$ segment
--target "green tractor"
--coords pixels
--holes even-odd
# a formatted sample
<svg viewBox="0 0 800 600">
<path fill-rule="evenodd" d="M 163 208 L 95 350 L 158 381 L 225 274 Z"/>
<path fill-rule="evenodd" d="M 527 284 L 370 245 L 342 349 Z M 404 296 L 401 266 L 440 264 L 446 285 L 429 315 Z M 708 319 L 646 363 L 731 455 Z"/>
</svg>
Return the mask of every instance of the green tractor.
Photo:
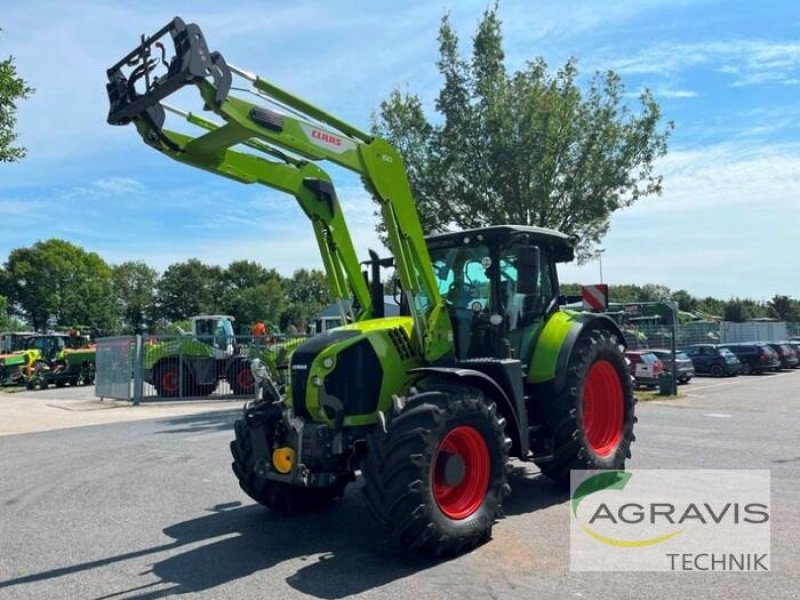
<svg viewBox="0 0 800 600">
<path fill-rule="evenodd" d="M 33 359 L 25 370 L 24 383 L 28 389 L 45 389 L 52 385 L 56 387 L 87 385 L 94 384 L 96 353 L 96 347 L 90 343 L 89 338 L 76 332 L 66 333 L 44 334 L 32 336 L 24 341 L 28 352 L 32 353 Z"/>
<path fill-rule="evenodd" d="M 291 353 L 289 385 L 283 394 L 256 360 L 252 366 L 263 386 L 260 398 L 246 405 L 232 441 L 233 470 L 243 491 L 256 501 L 277 511 L 300 512 L 319 508 L 340 495 L 359 470 L 363 476 L 365 500 L 379 522 L 403 547 L 438 555 L 464 552 L 487 540 L 509 492 L 509 458 L 532 462 L 558 483 L 568 480 L 571 469 L 623 469 L 634 438 L 634 396 L 618 325 L 604 316 L 562 310 L 556 264 L 574 259 L 571 243 L 563 234 L 530 226 L 504 225 L 424 237 L 400 153 L 387 142 L 357 128 L 249 72 L 227 64 L 219 52 L 210 52 L 199 27 L 176 18 L 107 70 L 111 125 L 134 124 L 146 144 L 174 159 L 245 184 L 259 183 L 293 195 L 311 222 L 333 296 L 342 305 L 343 326 L 309 338 Z M 316 164 L 324 159 L 358 174 L 379 204 L 393 257 L 381 260 L 372 252 L 367 275 L 363 275 L 330 177 Z M 384 318 L 380 268 L 393 264 L 403 300 L 401 317 Z M 197 86 L 205 109 L 220 118 L 213 120 L 169 106 L 162 100 L 185 85 Z M 167 110 L 206 131 L 195 137 L 164 128 Z M 245 88 L 264 103 L 254 104 L 230 93 Z M 167 58 L 170 39 L 176 52 Z"/>
<path fill-rule="evenodd" d="M 4 354 L 0 354 L 0 385 L 6 386 L 23 384 L 26 377 L 30 372 L 31 367 L 40 359 L 41 353 L 37 350 L 32 348 L 27 349 L 24 345 L 27 338 L 18 340 L 15 350 Z"/>
<path fill-rule="evenodd" d="M 256 386 L 250 367 L 251 360 L 257 358 L 268 367 L 272 378 L 279 381 L 288 367 L 288 354 L 299 342 L 276 344 L 267 339 L 255 339 L 249 344 L 237 344 L 233 326 L 234 317 L 227 315 L 199 315 L 190 318 L 192 332 L 184 332 L 178 337 L 164 341 L 155 341 L 145 344 L 143 352 L 144 380 L 154 386 L 161 397 L 204 397 L 213 393 L 222 379 L 227 380 L 234 395 L 253 395 Z"/>
<path fill-rule="evenodd" d="M 228 315 L 198 315 L 190 319 L 192 328 L 190 333 L 184 333 L 173 339 L 145 344 L 143 356 L 144 380 L 154 386 L 161 397 L 178 397 L 207 396 L 215 390 L 220 379 L 226 378 L 235 394 L 252 394 L 255 388 L 247 357 L 240 355 L 235 343 L 232 317 Z"/>
</svg>

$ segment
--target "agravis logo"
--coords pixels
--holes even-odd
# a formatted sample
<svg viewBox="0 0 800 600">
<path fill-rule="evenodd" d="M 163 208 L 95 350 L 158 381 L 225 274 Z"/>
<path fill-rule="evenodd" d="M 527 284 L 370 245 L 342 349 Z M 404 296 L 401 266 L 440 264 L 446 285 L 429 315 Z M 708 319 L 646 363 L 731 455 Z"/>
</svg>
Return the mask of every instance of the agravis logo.
<svg viewBox="0 0 800 600">
<path fill-rule="evenodd" d="M 572 529 L 571 541 L 573 568 L 577 570 L 768 570 L 770 513 L 769 500 L 769 471 L 660 471 L 633 471 L 573 472 L 573 489 L 570 506 Z"/>
<path fill-rule="evenodd" d="M 587 524 L 580 523 L 580 527 L 590 536 L 599 542 L 618 547 L 641 547 L 655 545 L 672 538 L 681 533 L 682 529 L 677 529 L 669 533 L 651 538 L 636 540 L 624 540 L 602 535 L 588 526 L 596 521 L 594 520 L 607 518 L 617 523 L 613 513 L 606 503 L 602 503 L 589 519 Z M 577 510 L 582 500 L 591 494 L 604 490 L 623 490 L 633 475 L 620 471 L 609 471 L 596 474 L 587 479 L 576 489 L 572 499 L 572 507 L 573 515 L 578 518 Z M 619 508 L 619 521 L 630 522 L 623 514 L 630 508 L 638 509 L 638 515 L 642 517 L 643 506 L 636 504 L 625 504 Z"/>
</svg>

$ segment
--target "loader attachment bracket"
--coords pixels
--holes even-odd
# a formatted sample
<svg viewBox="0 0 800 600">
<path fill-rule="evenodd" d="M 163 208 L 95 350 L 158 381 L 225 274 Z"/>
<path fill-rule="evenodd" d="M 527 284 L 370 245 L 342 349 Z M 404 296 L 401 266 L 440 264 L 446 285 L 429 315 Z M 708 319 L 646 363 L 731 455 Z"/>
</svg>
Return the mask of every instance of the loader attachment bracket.
<svg viewBox="0 0 800 600">
<path fill-rule="evenodd" d="M 150 126 L 160 133 L 165 117 L 160 101 L 186 85 L 193 84 L 211 77 L 216 90 L 215 102 L 220 105 L 228 96 L 232 80 L 232 72 L 219 52 L 210 52 L 200 28 L 194 23 L 187 24 L 176 16 L 171 22 L 149 37 L 142 35 L 140 45 L 107 70 L 108 82 L 106 86 L 110 104 L 107 122 L 113 125 L 125 125 L 138 118 L 144 119 Z M 169 36 L 175 53 L 169 58 L 166 42 Z"/>
</svg>

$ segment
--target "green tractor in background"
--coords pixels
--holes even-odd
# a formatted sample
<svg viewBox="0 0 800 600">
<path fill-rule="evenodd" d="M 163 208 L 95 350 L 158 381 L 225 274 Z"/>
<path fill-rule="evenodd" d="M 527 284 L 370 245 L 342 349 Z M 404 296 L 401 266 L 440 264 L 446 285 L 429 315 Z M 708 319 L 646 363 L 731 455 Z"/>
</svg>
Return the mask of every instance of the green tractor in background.
<svg viewBox="0 0 800 600">
<path fill-rule="evenodd" d="M 200 315 L 189 318 L 192 330 L 170 340 L 147 342 L 143 351 L 144 380 L 155 387 L 158 394 L 163 397 L 204 397 L 214 392 L 220 380 L 227 380 L 234 395 L 254 395 L 255 383 L 250 366 L 250 360 L 257 358 L 269 368 L 271 378 L 278 380 L 288 365 L 288 354 L 300 341 L 283 344 L 273 344 L 271 338 L 254 337 L 248 344 L 238 344 L 233 327 L 234 317 L 227 315 Z"/>
<path fill-rule="evenodd" d="M 291 352 L 289 385 L 284 394 L 273 382 L 268 367 L 252 361 L 263 393 L 246 405 L 231 442 L 233 470 L 243 491 L 256 501 L 277 511 L 300 512 L 316 509 L 340 496 L 359 470 L 363 476 L 365 499 L 377 520 L 404 548 L 439 555 L 460 554 L 487 540 L 509 492 L 509 458 L 534 462 L 544 474 L 559 482 L 567 482 L 571 469 L 621 469 L 630 455 L 635 418 L 632 384 L 619 327 L 606 316 L 563 311 L 556 265 L 573 259 L 572 243 L 561 233 L 529 226 L 504 225 L 424 237 L 400 153 L 383 140 L 357 128 L 253 74 L 228 64 L 219 52 L 210 52 L 199 27 L 176 18 L 108 69 L 109 124 L 134 124 L 146 144 L 178 161 L 248 184 L 259 183 L 293 195 L 312 225 L 333 296 L 340 305 L 344 325 L 308 339 Z M 393 257 L 381 260 L 373 252 L 364 275 L 330 177 L 316 164 L 324 159 L 357 173 L 378 202 Z M 385 319 L 380 269 L 393 264 L 402 297 L 401 316 Z M 196 86 L 213 120 L 169 106 L 163 99 L 186 85 Z M 196 138 L 164 128 L 167 110 L 206 131 Z M 269 106 L 257 105 L 229 93 L 245 86 Z M 167 58 L 169 40 L 176 52 Z"/>
<path fill-rule="evenodd" d="M 89 339 L 75 331 L 67 333 L 30 334 L 16 341 L 21 350 L 0 357 L 0 377 L 4 385 L 12 385 L 25 384 L 28 389 L 40 388 L 45 389 L 50 385 L 61 387 L 65 385 L 91 384 L 94 380 L 95 356 L 95 347 L 89 344 Z"/>
<path fill-rule="evenodd" d="M 25 338 L 19 339 L 13 351 L 0 355 L 0 385 L 6 386 L 23 384 L 27 374 L 29 374 L 31 368 L 41 356 L 41 352 L 35 348 L 27 349 L 23 345 L 30 335 Z"/>
<path fill-rule="evenodd" d="M 87 385 L 93 385 L 95 377 L 96 346 L 90 344 L 88 338 L 72 335 L 48 335 L 35 338 L 31 340 L 31 344 L 40 348 L 40 356 L 34 363 L 25 378 L 25 384 L 28 389 L 45 389 L 52 385 L 56 387 Z"/>
</svg>

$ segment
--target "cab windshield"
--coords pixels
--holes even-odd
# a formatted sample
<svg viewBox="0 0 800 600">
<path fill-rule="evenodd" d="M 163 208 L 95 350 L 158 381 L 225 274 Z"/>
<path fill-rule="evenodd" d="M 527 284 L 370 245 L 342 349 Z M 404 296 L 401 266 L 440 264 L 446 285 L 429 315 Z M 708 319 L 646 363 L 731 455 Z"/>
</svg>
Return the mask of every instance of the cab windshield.
<svg viewBox="0 0 800 600">
<path fill-rule="evenodd" d="M 492 264 L 489 249 L 485 246 L 460 246 L 452 248 L 444 248 L 431 251 L 431 257 L 439 292 L 449 305 L 456 309 L 478 311 L 488 309 L 491 293 L 491 283 L 488 271 Z"/>
</svg>

